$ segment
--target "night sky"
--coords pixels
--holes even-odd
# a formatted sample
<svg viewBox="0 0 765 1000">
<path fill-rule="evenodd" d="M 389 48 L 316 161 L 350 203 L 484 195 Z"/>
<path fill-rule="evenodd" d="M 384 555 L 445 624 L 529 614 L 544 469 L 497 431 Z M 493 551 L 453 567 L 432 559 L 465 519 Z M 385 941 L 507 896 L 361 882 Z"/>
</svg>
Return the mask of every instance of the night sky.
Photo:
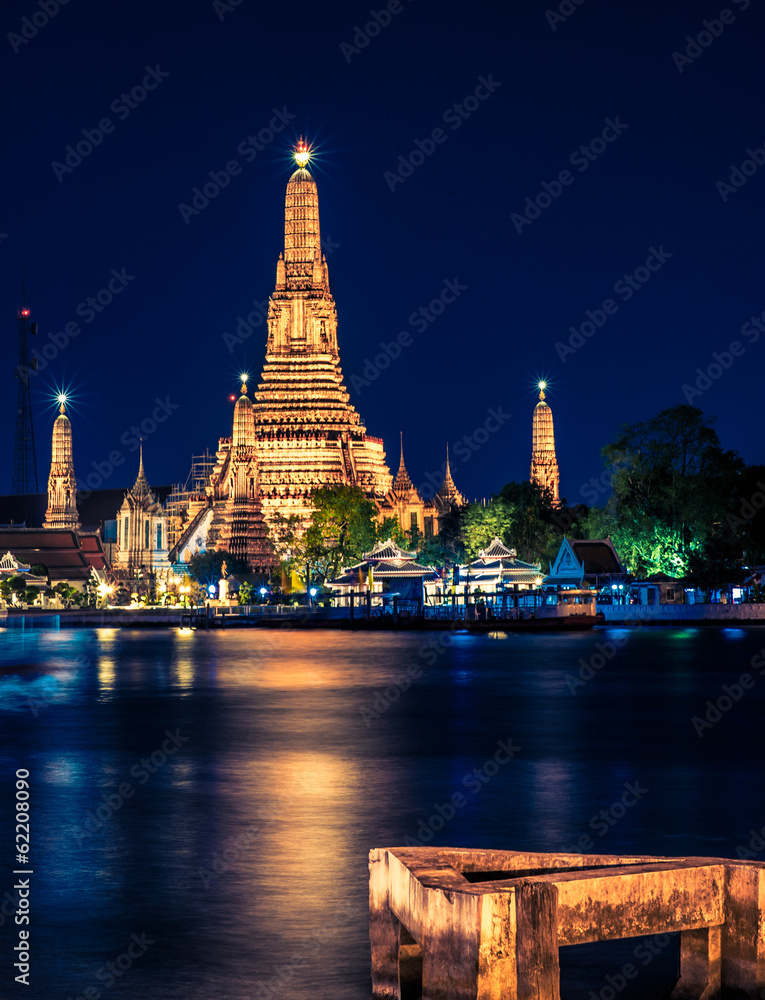
<svg viewBox="0 0 765 1000">
<path fill-rule="evenodd" d="M 243 366 L 256 381 L 264 358 L 265 324 L 230 349 L 223 337 L 273 291 L 292 144 L 302 132 L 315 145 L 321 221 L 346 383 L 370 434 L 383 437 L 392 471 L 398 466 L 398 431 L 403 428 L 407 466 L 416 484 L 439 478 L 446 440 L 452 442 L 454 481 L 471 500 L 528 477 L 535 379 L 549 379 L 563 495 L 581 503 L 581 487 L 602 471 L 600 451 L 622 424 L 688 400 L 716 417 L 720 440 L 753 464 L 765 461 L 759 420 L 765 336 L 746 321 L 765 316 L 762 274 L 765 194 L 763 8 L 749 1 L 618 4 L 592 0 L 547 7 L 545 2 L 446 5 L 428 0 L 319 4 L 197 0 L 68 0 L 6 0 L 2 9 L 4 158 L 0 301 L 3 314 L 0 491 L 10 492 L 16 403 L 16 318 L 24 259 L 29 305 L 41 331 L 32 346 L 53 357 L 32 380 L 39 486 L 46 488 L 55 391 L 70 390 L 77 478 L 84 480 L 100 462 L 104 488 L 127 486 L 136 478 L 137 450 L 130 428 L 145 422 L 145 470 L 154 485 L 185 480 L 191 457 L 231 432 L 231 395 Z M 364 386 L 365 365 L 404 330 L 412 343 Z M 211 185 L 211 172 L 227 183 L 192 215 L 194 189 Z M 120 291 L 97 313 L 86 304 L 111 282 Z M 696 393 L 697 370 L 714 365 L 716 351 L 723 361 Z M 461 293 L 436 316 L 447 282 Z M 572 340 L 590 310 L 598 326 Z M 72 322 L 79 331 L 66 346 L 63 334 Z M 116 451 L 122 461 L 109 475 L 109 456 Z M 66 151 L 80 142 L 81 162 Z M 158 399 L 163 421 L 152 429 Z"/>
</svg>

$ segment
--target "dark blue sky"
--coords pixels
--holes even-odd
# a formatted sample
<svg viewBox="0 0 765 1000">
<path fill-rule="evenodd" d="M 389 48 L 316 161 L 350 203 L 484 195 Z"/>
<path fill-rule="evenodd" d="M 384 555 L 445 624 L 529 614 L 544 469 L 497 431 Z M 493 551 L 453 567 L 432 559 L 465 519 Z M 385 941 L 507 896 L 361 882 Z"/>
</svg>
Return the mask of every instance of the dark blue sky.
<svg viewBox="0 0 765 1000">
<path fill-rule="evenodd" d="M 399 429 L 404 428 L 407 465 L 415 483 L 441 468 L 445 441 L 452 441 L 456 484 L 472 499 L 528 476 L 534 379 L 544 374 L 551 384 L 563 494 L 577 503 L 582 485 L 601 472 L 600 451 L 621 425 L 686 400 L 682 390 L 737 340 L 743 348 L 692 402 L 715 415 L 721 440 L 753 463 L 765 461 L 759 420 L 765 337 L 744 323 L 765 310 L 762 276 L 765 167 L 753 161 L 732 193 L 717 188 L 753 151 L 765 163 L 763 11 L 745 0 L 617 5 L 585 0 L 551 26 L 545 1 L 449 6 L 429 0 L 393 0 L 389 25 L 356 35 L 385 4 L 215 3 L 210 0 L 69 0 L 45 23 L 40 2 L 9 0 L 3 5 L 4 209 L 2 216 L 2 437 L 0 491 L 10 491 L 16 398 L 16 313 L 24 257 L 30 307 L 41 328 L 35 346 L 56 355 L 32 381 L 40 486 L 48 479 L 53 392 L 62 384 L 72 391 L 76 470 L 82 480 L 115 451 L 125 460 L 102 484 L 114 488 L 133 482 L 137 464 L 130 427 L 149 423 L 160 399 L 172 410 L 145 442 L 146 473 L 155 484 L 185 479 L 191 457 L 230 432 L 230 396 L 242 365 L 257 376 L 264 356 L 264 325 L 230 352 L 223 335 L 273 290 L 277 256 L 283 245 L 283 206 L 291 142 L 303 132 L 321 153 L 315 167 L 345 378 L 370 434 L 383 437 L 395 472 Z M 366 386 L 351 381 L 401 330 L 411 333 L 412 345 Z M 239 170 L 197 216 L 178 210 L 234 159 Z M 432 322 L 410 323 L 410 316 L 440 296 L 446 279 L 465 288 Z M 79 164 L 65 156 L 107 117 L 107 132 Z M 431 154 L 391 190 L 393 173 L 416 148 L 419 139 Z M 94 315 L 86 305 L 114 276 L 125 275 L 112 302 Z M 706 20 L 716 21 L 691 60 L 677 62 Z M 590 337 L 569 341 L 589 310 L 601 324 Z M 70 322 L 81 330 L 62 350 L 49 345 Z M 144 84 L 152 88 L 131 109 L 120 96 Z M 268 141 L 275 108 L 289 123 Z M 17 38 L 29 18 L 38 32 L 24 43 Z"/>
</svg>

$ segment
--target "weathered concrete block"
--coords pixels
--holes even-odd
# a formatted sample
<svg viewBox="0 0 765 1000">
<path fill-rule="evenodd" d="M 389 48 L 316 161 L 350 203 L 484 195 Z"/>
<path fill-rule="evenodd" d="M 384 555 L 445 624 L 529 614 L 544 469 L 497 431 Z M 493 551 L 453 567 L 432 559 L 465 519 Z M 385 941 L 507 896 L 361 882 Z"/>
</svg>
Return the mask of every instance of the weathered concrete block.
<svg viewBox="0 0 765 1000">
<path fill-rule="evenodd" d="M 726 989 L 735 989 L 755 1000 L 765 995 L 765 863 L 714 858 L 660 858 L 423 848 L 390 848 L 370 851 L 370 928 L 373 994 L 377 999 L 416 996 L 419 985 L 423 1000 L 559 1000 L 559 948 L 582 943 L 680 931 L 681 937 L 681 972 L 672 1000 L 713 1000 Z"/>
</svg>

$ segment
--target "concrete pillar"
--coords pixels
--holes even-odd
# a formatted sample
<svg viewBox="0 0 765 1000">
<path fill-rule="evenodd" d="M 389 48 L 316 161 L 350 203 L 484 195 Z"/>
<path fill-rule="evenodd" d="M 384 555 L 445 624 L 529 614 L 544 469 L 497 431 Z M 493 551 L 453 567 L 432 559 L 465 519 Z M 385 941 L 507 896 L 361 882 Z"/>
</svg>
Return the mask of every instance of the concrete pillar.
<svg viewBox="0 0 765 1000">
<path fill-rule="evenodd" d="M 720 995 L 721 981 L 721 952 L 722 926 L 682 931 L 680 937 L 680 977 L 671 995 L 670 1000 L 713 1000 Z"/>
<path fill-rule="evenodd" d="M 387 850 L 381 849 L 370 852 L 370 937 L 372 961 L 372 994 L 375 1000 L 401 1000 L 399 973 L 400 924 L 391 911 L 388 903 L 389 893 L 389 875 Z"/>
<path fill-rule="evenodd" d="M 758 1000 L 765 995 L 765 925 L 762 920 L 765 907 L 765 868 L 731 864 L 726 869 L 727 889 L 725 905 L 726 920 L 722 934 L 722 973 L 721 984 L 724 989 L 737 989 L 752 1000 Z"/>
<path fill-rule="evenodd" d="M 560 1000 L 560 972 L 558 942 L 557 898 L 558 894 L 557 887 L 551 883 L 527 881 L 520 884 L 515 892 L 516 924 L 516 954 L 517 982 L 515 994 L 510 990 L 507 995 L 522 1000 Z"/>
</svg>

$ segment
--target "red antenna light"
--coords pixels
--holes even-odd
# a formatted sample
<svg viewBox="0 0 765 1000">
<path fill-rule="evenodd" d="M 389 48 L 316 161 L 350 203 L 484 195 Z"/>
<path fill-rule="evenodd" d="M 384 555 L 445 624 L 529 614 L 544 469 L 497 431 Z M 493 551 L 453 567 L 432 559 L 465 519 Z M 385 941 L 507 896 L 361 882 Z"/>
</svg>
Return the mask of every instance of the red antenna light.
<svg viewBox="0 0 765 1000">
<path fill-rule="evenodd" d="M 31 314 L 29 309 L 22 309 L 21 312 L 21 316 L 23 317 L 27 317 Z"/>
</svg>

